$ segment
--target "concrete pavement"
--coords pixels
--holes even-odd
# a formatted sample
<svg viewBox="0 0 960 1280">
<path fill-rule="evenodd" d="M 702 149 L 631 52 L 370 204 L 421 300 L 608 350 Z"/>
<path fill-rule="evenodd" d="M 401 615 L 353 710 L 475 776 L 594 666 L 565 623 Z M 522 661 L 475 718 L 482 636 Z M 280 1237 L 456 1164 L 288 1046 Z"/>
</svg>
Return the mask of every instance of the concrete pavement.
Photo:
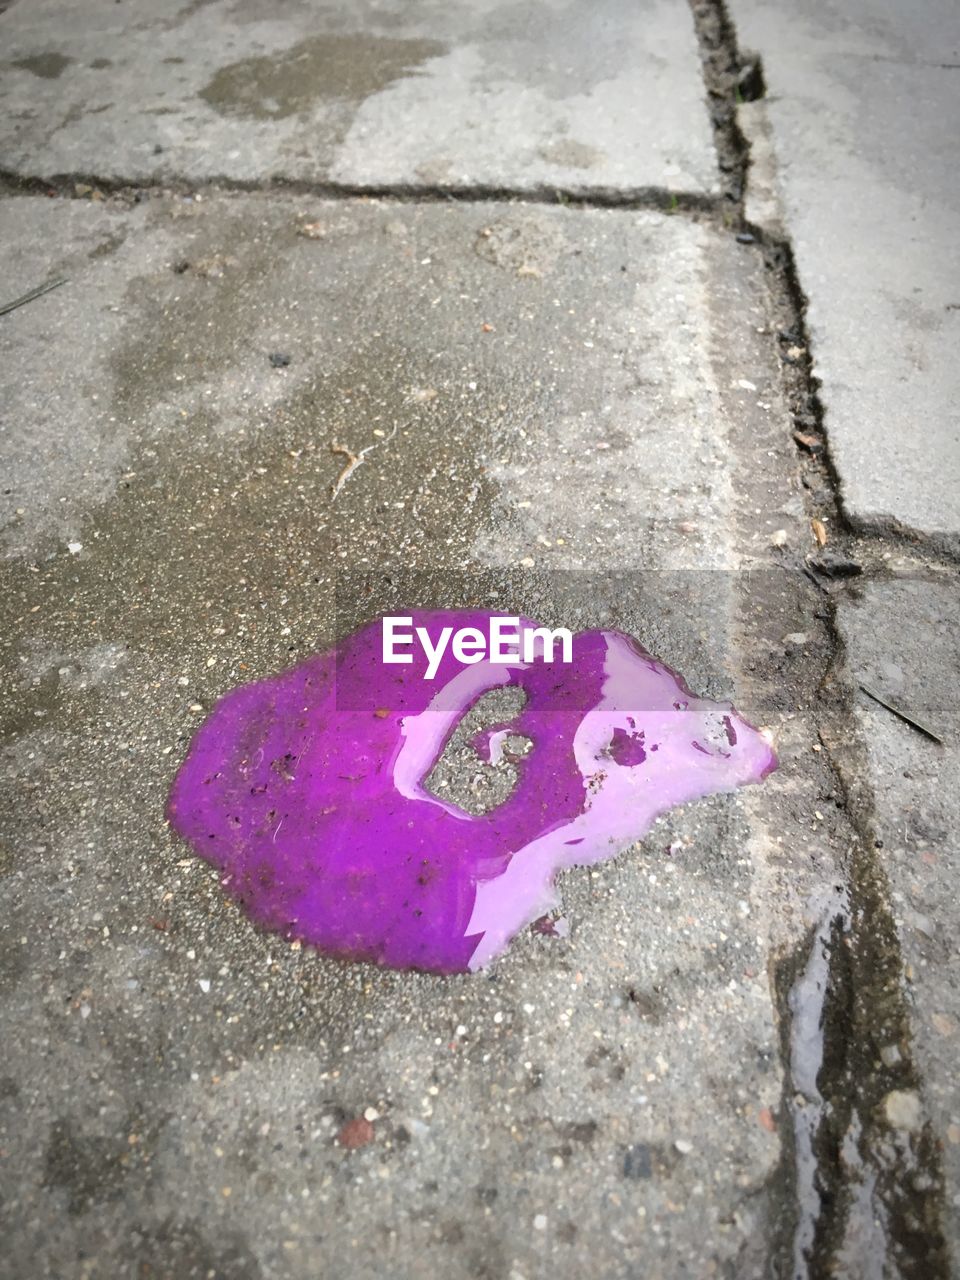
<svg viewBox="0 0 960 1280">
<path fill-rule="evenodd" d="M 4 14 L 2 166 L 30 183 L 0 197 L 5 301 L 53 278 L 68 283 L 0 318 L 2 715 L 0 1181 L 5 1241 L 0 1274 L 13 1276 L 450 1277 L 947 1276 L 947 1242 L 957 1246 L 956 1098 L 949 1067 L 957 925 L 949 857 L 956 813 L 947 780 L 956 736 L 950 511 L 941 503 L 926 544 L 852 531 L 815 432 L 797 418 L 808 335 L 772 249 L 799 218 L 782 196 L 784 137 L 771 103 L 739 106 L 756 142 L 746 216 L 766 197 L 766 246 L 745 231 L 715 164 L 737 141 L 708 106 L 734 90 L 696 63 L 713 31 L 681 5 L 375 9 L 293 2 L 269 22 L 240 2 L 154 7 L 146 18 L 87 0 L 62 21 L 54 6 L 17 0 Z M 726 697 L 774 735 L 781 767 L 760 786 L 674 810 L 623 858 L 562 876 L 562 924 L 525 933 L 489 971 L 451 979 L 342 964 L 254 928 L 164 821 L 164 798 L 193 733 L 218 696 L 311 654 L 363 619 L 402 605 L 470 603 L 482 589 L 500 606 L 629 631 L 710 697 Z M 453 795 L 478 795 L 487 765 L 458 746 L 437 774 Z M 857 691 L 862 681 L 939 729 L 945 749 Z M 843 498 L 850 492 L 833 387 L 820 389 Z M 811 311 L 817 369 L 840 347 Z M 554 187 L 588 198 L 572 207 L 545 198 Z M 366 454 L 338 492 L 345 454 Z M 278 191 L 276 177 L 314 190 Z"/>
<path fill-rule="evenodd" d="M 498 2 L 446 5 L 412 4 L 289 3 L 267 16 L 260 5 L 229 0 L 195 4 L 164 0 L 134 18 L 111 0 L 84 0 L 65 16 L 60 5 L 46 1 L 15 6 L 5 18 L 4 78 L 0 96 L 0 167 L 41 176 L 89 174 L 142 183 L 225 179 L 257 183 L 272 179 L 379 185 L 537 189 L 717 191 L 717 176 L 693 27 L 681 0 L 648 0 L 626 9 L 618 0 L 582 6 L 559 0 L 539 0 L 520 6 Z"/>
<path fill-rule="evenodd" d="M 926 2 L 910 15 L 893 3 L 837 5 L 828 0 L 806 0 L 797 6 L 738 0 L 731 6 L 742 46 L 762 51 L 769 96 L 741 110 L 749 133 L 772 131 L 775 167 L 754 185 L 746 216 L 774 232 L 785 227 L 791 239 L 801 284 L 809 299 L 807 317 L 841 497 L 847 517 L 859 528 L 900 528 L 926 535 L 956 552 L 960 513 L 960 384 L 955 353 L 960 334 L 960 167 L 952 122 L 960 116 L 960 17 L 951 3 Z"/>
</svg>

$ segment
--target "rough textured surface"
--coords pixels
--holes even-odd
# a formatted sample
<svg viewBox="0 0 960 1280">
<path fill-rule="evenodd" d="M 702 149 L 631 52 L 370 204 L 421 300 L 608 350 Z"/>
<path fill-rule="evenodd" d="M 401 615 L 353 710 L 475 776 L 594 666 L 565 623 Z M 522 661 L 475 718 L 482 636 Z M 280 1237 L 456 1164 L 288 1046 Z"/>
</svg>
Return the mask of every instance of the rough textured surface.
<svg viewBox="0 0 960 1280">
<path fill-rule="evenodd" d="M 531 559 L 553 567 L 735 567 L 729 434 L 740 414 L 764 417 L 777 382 L 759 343 L 744 347 L 721 372 L 731 412 L 721 416 L 710 344 L 720 341 L 712 314 L 722 301 L 710 273 L 748 264 L 749 252 L 678 218 L 498 205 L 422 207 L 233 197 L 220 200 L 156 199 L 128 211 L 112 204 L 15 199 L 0 207 L 12 295 L 51 275 L 68 275 L 71 283 L 9 316 L 0 330 L 4 449 L 12 463 L 2 496 L 3 538 L 7 553 L 27 554 L 80 539 L 90 506 L 138 481 L 151 497 L 163 482 L 158 452 L 178 458 L 180 501 L 189 507 L 191 477 L 222 469 L 224 512 L 257 480 L 252 455 L 287 440 L 285 484 L 304 491 L 306 477 L 325 497 L 307 516 L 312 538 L 372 499 L 380 537 L 350 568 L 409 557 L 425 530 L 440 541 L 417 548 L 418 558 L 461 564 L 471 541 L 469 508 L 497 503 L 496 564 Z M 329 450 L 335 441 L 356 450 L 376 446 L 331 509 L 328 492 L 346 461 Z M 577 492 L 578 539 L 563 536 L 573 491 Z M 270 354 L 289 356 L 287 367 L 272 367 Z"/>
<path fill-rule="evenodd" d="M 772 129 L 782 221 L 792 238 L 801 284 L 809 299 L 808 319 L 832 452 L 849 516 L 867 526 L 891 520 L 960 546 L 960 382 L 956 353 L 960 337 L 960 158 L 955 123 L 960 116 L 960 11 L 947 0 L 924 4 L 921 12 L 892 2 L 837 5 L 830 0 L 768 3 L 764 0 L 733 0 L 731 7 L 741 46 L 761 52 L 769 97 L 763 105 Z M 748 204 L 748 213 L 768 221 L 769 203 L 761 193 Z M 749 104 L 748 115 L 756 116 L 760 104 Z"/>
<path fill-rule="evenodd" d="M 868 585 L 859 600 L 839 612 L 851 683 L 863 683 L 937 732 L 945 741 L 939 747 L 861 692 L 856 695 L 856 712 L 865 746 L 866 778 L 859 758 L 845 763 L 854 787 L 866 782 L 875 796 L 874 826 L 890 885 L 894 914 L 902 942 L 916 1054 L 924 1082 L 924 1098 L 943 1147 L 951 1241 L 960 1240 L 960 1099 L 955 1078 L 960 1034 L 960 987 L 957 976 L 960 935 L 957 870 L 960 781 L 960 699 L 956 677 L 960 667 L 960 615 L 955 576 L 906 576 Z"/>
<path fill-rule="evenodd" d="M 0 1137 L 6 1275 L 141 1275 L 258 1277 L 485 1276 L 764 1276 L 788 1226 L 776 1115 L 783 1085 L 770 968 L 807 930 L 806 900 L 834 883 L 838 821 L 830 777 L 816 753 L 802 671 L 826 652 L 818 594 L 776 565 L 805 544 L 758 260 L 726 234 L 671 216 L 500 205 L 409 205 L 238 197 L 152 200 L 133 209 L 22 198 L 4 201 L 5 239 L 29 286 L 39 269 L 70 267 L 71 284 L 7 318 L 1 337 L 45 367 L 81 425 L 82 464 L 56 457 L 64 429 L 55 403 L 25 398 L 13 408 L 39 445 L 10 470 L 16 497 L 1 582 L 5 799 L 0 824 L 2 1000 L 4 1117 Z M 336 608 L 332 580 L 340 567 L 358 617 L 433 594 L 454 606 L 479 591 L 464 565 L 491 573 L 499 604 L 541 616 L 560 606 L 574 626 L 612 625 L 637 636 L 708 697 L 733 696 L 744 715 L 774 728 L 781 768 L 761 787 L 676 810 L 621 859 L 561 878 L 568 936 L 527 932 L 487 974 L 442 979 L 341 965 L 256 931 L 162 821 L 168 785 L 205 708 L 230 686 L 280 670 L 360 620 Z M 339 444 L 373 450 L 332 501 Z"/>
<path fill-rule="evenodd" d="M 84 0 L 65 9 L 55 0 L 30 0 L 3 14 L 0 104 L 0 167 L 29 175 L 86 174 L 137 182 L 226 178 L 247 182 L 274 178 L 368 184 L 484 185 L 511 188 L 630 189 L 653 187 L 704 194 L 716 190 L 715 160 L 691 15 L 683 0 L 602 0 L 586 5 L 564 0 L 486 1 L 439 5 L 423 0 L 358 5 L 348 0 L 288 0 L 268 13 L 254 0 L 160 0 L 133 13 L 111 0 Z"/>
</svg>

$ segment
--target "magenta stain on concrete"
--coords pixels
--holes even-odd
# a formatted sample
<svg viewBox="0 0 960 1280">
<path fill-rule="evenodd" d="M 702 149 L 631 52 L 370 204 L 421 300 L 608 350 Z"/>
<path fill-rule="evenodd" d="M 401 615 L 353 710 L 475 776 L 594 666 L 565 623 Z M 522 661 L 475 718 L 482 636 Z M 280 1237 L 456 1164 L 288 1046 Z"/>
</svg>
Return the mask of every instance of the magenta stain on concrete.
<svg viewBox="0 0 960 1280">
<path fill-rule="evenodd" d="M 554 877 L 561 868 L 609 859 L 644 836 L 658 815 L 676 805 L 763 779 L 777 764 L 769 744 L 727 704 L 697 699 L 677 675 L 620 632 L 591 630 L 574 636 L 572 662 L 461 665 L 448 649 L 432 682 L 424 679 L 426 660 L 415 648 L 411 666 L 383 665 L 379 621 L 286 673 L 232 691 L 220 701 L 196 735 L 172 788 L 168 812 L 173 827 L 222 873 L 222 884 L 260 925 L 342 957 L 444 973 L 478 969 L 504 950 L 517 931 L 557 906 Z M 519 782 L 503 805 L 476 817 L 426 791 L 422 786 L 463 714 L 489 689 L 518 685 L 528 698 L 520 714 L 476 744 L 493 760 L 510 733 L 532 740 L 530 754 L 515 760 Z M 414 614 L 414 626 L 485 628 L 490 614 L 433 610 Z"/>
</svg>

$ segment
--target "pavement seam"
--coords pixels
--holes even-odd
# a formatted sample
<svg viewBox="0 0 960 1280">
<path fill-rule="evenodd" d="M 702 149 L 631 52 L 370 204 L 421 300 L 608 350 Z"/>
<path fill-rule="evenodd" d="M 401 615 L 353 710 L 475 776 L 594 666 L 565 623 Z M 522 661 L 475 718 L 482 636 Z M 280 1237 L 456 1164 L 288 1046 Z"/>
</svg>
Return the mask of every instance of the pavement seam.
<svg viewBox="0 0 960 1280">
<path fill-rule="evenodd" d="M 783 1206 L 768 1243 L 771 1270 L 804 1280 L 835 1274 L 848 1235 L 881 1207 L 886 1216 L 886 1259 L 897 1276 L 938 1279 L 950 1274 L 942 1226 L 944 1186 L 937 1138 L 928 1120 L 919 1135 L 892 1135 L 883 1120 L 882 1100 L 893 1090 L 923 1089 L 909 1051 L 911 1036 L 902 953 L 872 817 L 872 796 L 866 784 L 854 795 L 853 780 L 866 775 L 854 708 L 854 691 L 837 622 L 838 595 L 825 584 L 822 616 L 831 648 L 817 694 L 816 720 L 827 767 L 835 778 L 841 812 L 850 828 L 838 899 L 808 932 L 801 947 L 773 962 L 771 976 L 778 1010 L 784 1085 L 780 1110 L 781 1166 L 772 1183 Z M 745 210 L 751 163 L 750 146 L 736 119 L 738 104 L 765 96 L 765 86 L 760 56 L 739 51 L 736 30 L 723 0 L 689 0 L 698 38 L 724 196 L 723 224 L 760 253 L 774 311 L 782 388 L 791 418 L 808 518 L 831 525 L 830 546 L 871 579 L 891 574 L 879 553 L 893 545 L 931 569 L 950 569 L 960 558 L 951 542 L 914 533 L 892 521 L 854 522 L 844 508 L 841 481 L 831 454 L 806 320 L 807 298 L 801 285 L 790 238 L 748 222 Z M 791 1043 L 799 988 L 818 947 L 823 947 L 826 978 L 817 1015 L 823 1034 L 823 1053 L 816 1079 L 821 1108 L 813 1123 L 805 1119 Z M 887 1067 L 877 1052 L 886 1044 L 896 1044 L 903 1057 Z M 842 743 L 841 755 L 859 756 L 859 770 L 845 767 L 835 750 Z"/>
<path fill-rule="evenodd" d="M 0 197 L 43 195 L 52 198 L 88 200 L 93 192 L 122 198 L 133 204 L 154 197 L 182 194 L 218 196 L 245 195 L 301 195 L 329 201 L 371 199 L 401 203 L 529 203 L 572 208 L 653 211 L 719 216 L 723 206 L 723 198 L 690 191 L 675 191 L 659 186 L 575 188 L 547 185 L 527 188 L 484 184 L 430 185 L 409 183 L 358 184 L 323 181 L 313 182 L 282 179 L 246 182 L 220 177 L 195 183 L 179 177 L 161 184 L 147 184 L 125 179 L 106 179 L 95 174 L 77 173 L 41 177 L 0 169 Z"/>
<path fill-rule="evenodd" d="M 828 419 L 820 394 L 821 383 L 815 373 L 807 320 L 808 300 L 800 282 L 791 240 L 744 221 L 742 234 L 751 236 L 760 249 L 772 288 L 781 295 L 781 306 L 786 322 L 779 330 L 781 372 L 794 425 L 794 437 L 807 481 L 818 475 L 819 483 L 807 487 L 821 490 L 819 501 L 835 525 L 847 539 L 882 541 L 887 548 L 894 547 L 929 564 L 939 562 L 943 567 L 960 566 L 960 541 L 955 536 L 924 533 L 907 527 L 891 516 L 860 520 L 850 516 L 843 499 L 843 485 L 831 453 Z"/>
</svg>

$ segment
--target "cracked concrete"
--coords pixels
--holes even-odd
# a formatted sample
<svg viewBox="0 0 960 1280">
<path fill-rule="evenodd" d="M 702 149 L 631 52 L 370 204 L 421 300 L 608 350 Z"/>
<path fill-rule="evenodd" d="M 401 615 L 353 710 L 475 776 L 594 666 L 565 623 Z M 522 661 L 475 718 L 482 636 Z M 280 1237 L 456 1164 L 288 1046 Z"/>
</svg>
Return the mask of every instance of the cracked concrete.
<svg viewBox="0 0 960 1280">
<path fill-rule="evenodd" d="M 83 420 L 122 442 L 123 458 L 84 479 L 55 453 L 61 421 L 31 417 L 51 445 L 36 491 L 48 495 L 32 524 L 14 520 L 3 595 L 10 622 L 7 778 L 27 803 L 6 814 L 8 1018 L 22 1029 L 5 1065 L 15 1110 L 4 1131 L 9 1210 L 26 1230 L 14 1266 L 60 1275 L 88 1252 L 106 1272 L 118 1266 L 130 1234 L 194 1251 L 188 1233 L 255 1260 L 253 1275 L 312 1274 L 320 1244 L 328 1274 L 416 1274 L 421 1255 L 453 1276 L 535 1269 L 543 1259 L 570 1275 L 599 1258 L 606 1273 L 732 1264 L 761 1275 L 768 1193 L 780 1147 L 768 1123 L 782 1088 L 766 956 L 803 932 L 802 884 L 833 874 L 830 827 L 804 831 L 817 782 L 809 722 L 764 683 L 786 635 L 803 630 L 811 594 L 780 587 L 772 529 L 802 543 L 782 401 L 766 341 L 763 275 L 752 252 L 708 227 L 663 215 L 488 206 L 406 206 L 250 196 L 197 202 L 174 197 L 125 210 L 26 198 L 5 202 L 12 243 L 45 224 L 87 305 L 87 344 L 106 355 L 104 379 L 75 382 L 75 398 L 107 403 Z M 526 937 L 486 978 L 445 980 L 345 968 L 257 933 L 221 898 L 215 878 L 183 854 L 162 823 L 163 794 L 201 708 L 236 681 L 280 668 L 334 635 L 334 567 L 427 569 L 457 591 L 461 566 L 507 567 L 536 556 L 521 590 L 526 607 L 564 569 L 586 616 L 633 630 L 706 690 L 736 694 L 777 728 L 783 765 L 765 796 L 707 801 L 660 825 L 640 858 L 566 878 L 570 941 Z M 333 437 L 359 445 L 396 420 L 401 426 L 331 504 Z M 351 1158 L 332 1144 L 341 1120 L 372 1105 L 383 1116 L 371 1151 Z M 784 835 L 793 823 L 815 863 L 783 875 Z M 597 570 L 646 570 L 597 598 Z M 53 323 L 47 349 L 69 351 L 72 329 Z M 80 551 L 70 552 L 59 521 L 66 506 Z M 752 565 L 755 600 L 729 570 Z M 90 256 L 109 227 L 119 247 Z M 282 370 L 267 359 L 276 346 L 291 357 Z M 724 341 L 734 323 L 740 336 L 732 359 Z M 22 321 L 45 324 L 42 301 Z M 54 1233 L 46 1213 L 68 1211 Z"/>
<path fill-rule="evenodd" d="M 955 949 L 948 776 L 957 721 L 950 692 L 953 569 L 884 531 L 854 538 L 837 385 L 810 381 L 837 345 L 815 306 L 826 291 L 789 241 L 805 210 L 792 206 L 777 101 L 738 107 L 753 150 L 749 185 L 735 110 L 736 35 L 717 6 L 697 7 L 707 85 L 695 69 L 694 21 L 682 6 L 546 6 L 352 11 L 300 1 L 267 21 L 240 2 L 161 6 L 137 22 L 88 0 L 65 22 L 40 0 L 8 8 L 1 165 L 24 176 L 90 175 L 89 200 L 7 193 L 0 203 L 10 298 L 60 274 L 70 283 L 0 319 L 3 361 L 2 768 L 8 784 L 0 811 L 0 1019 L 11 1029 L 0 1077 L 1 1274 L 15 1276 L 422 1276 L 848 1276 L 944 1277 L 958 1235 L 951 1042 L 958 1017 L 946 962 Z M 762 786 L 676 810 L 621 859 L 563 876 L 564 927 L 528 933 L 487 973 L 448 980 L 339 964 L 254 929 L 163 822 L 164 795 L 195 727 L 221 692 L 292 664 L 372 614 L 413 603 L 466 603 L 481 588 L 517 610 L 631 631 L 708 695 L 728 698 L 775 735 L 781 768 Z M 862 671 L 889 683 L 947 732 L 943 754 L 854 692 Z M 458 796 L 483 791 L 483 765 L 456 747 L 435 775 Z M 337 443 L 373 450 L 336 498 Z M 405 191 L 411 199 L 319 199 L 335 183 Z M 821 540 L 865 578 L 832 578 L 812 567 Z M 551 186 L 621 208 L 547 207 Z M 744 212 L 766 243 L 736 241 Z M 315 196 L 279 192 L 276 177 L 317 188 Z M 527 190 L 539 204 L 491 198 L 497 189 Z M 890 42 L 890 14 L 867 35 Z"/>
</svg>

